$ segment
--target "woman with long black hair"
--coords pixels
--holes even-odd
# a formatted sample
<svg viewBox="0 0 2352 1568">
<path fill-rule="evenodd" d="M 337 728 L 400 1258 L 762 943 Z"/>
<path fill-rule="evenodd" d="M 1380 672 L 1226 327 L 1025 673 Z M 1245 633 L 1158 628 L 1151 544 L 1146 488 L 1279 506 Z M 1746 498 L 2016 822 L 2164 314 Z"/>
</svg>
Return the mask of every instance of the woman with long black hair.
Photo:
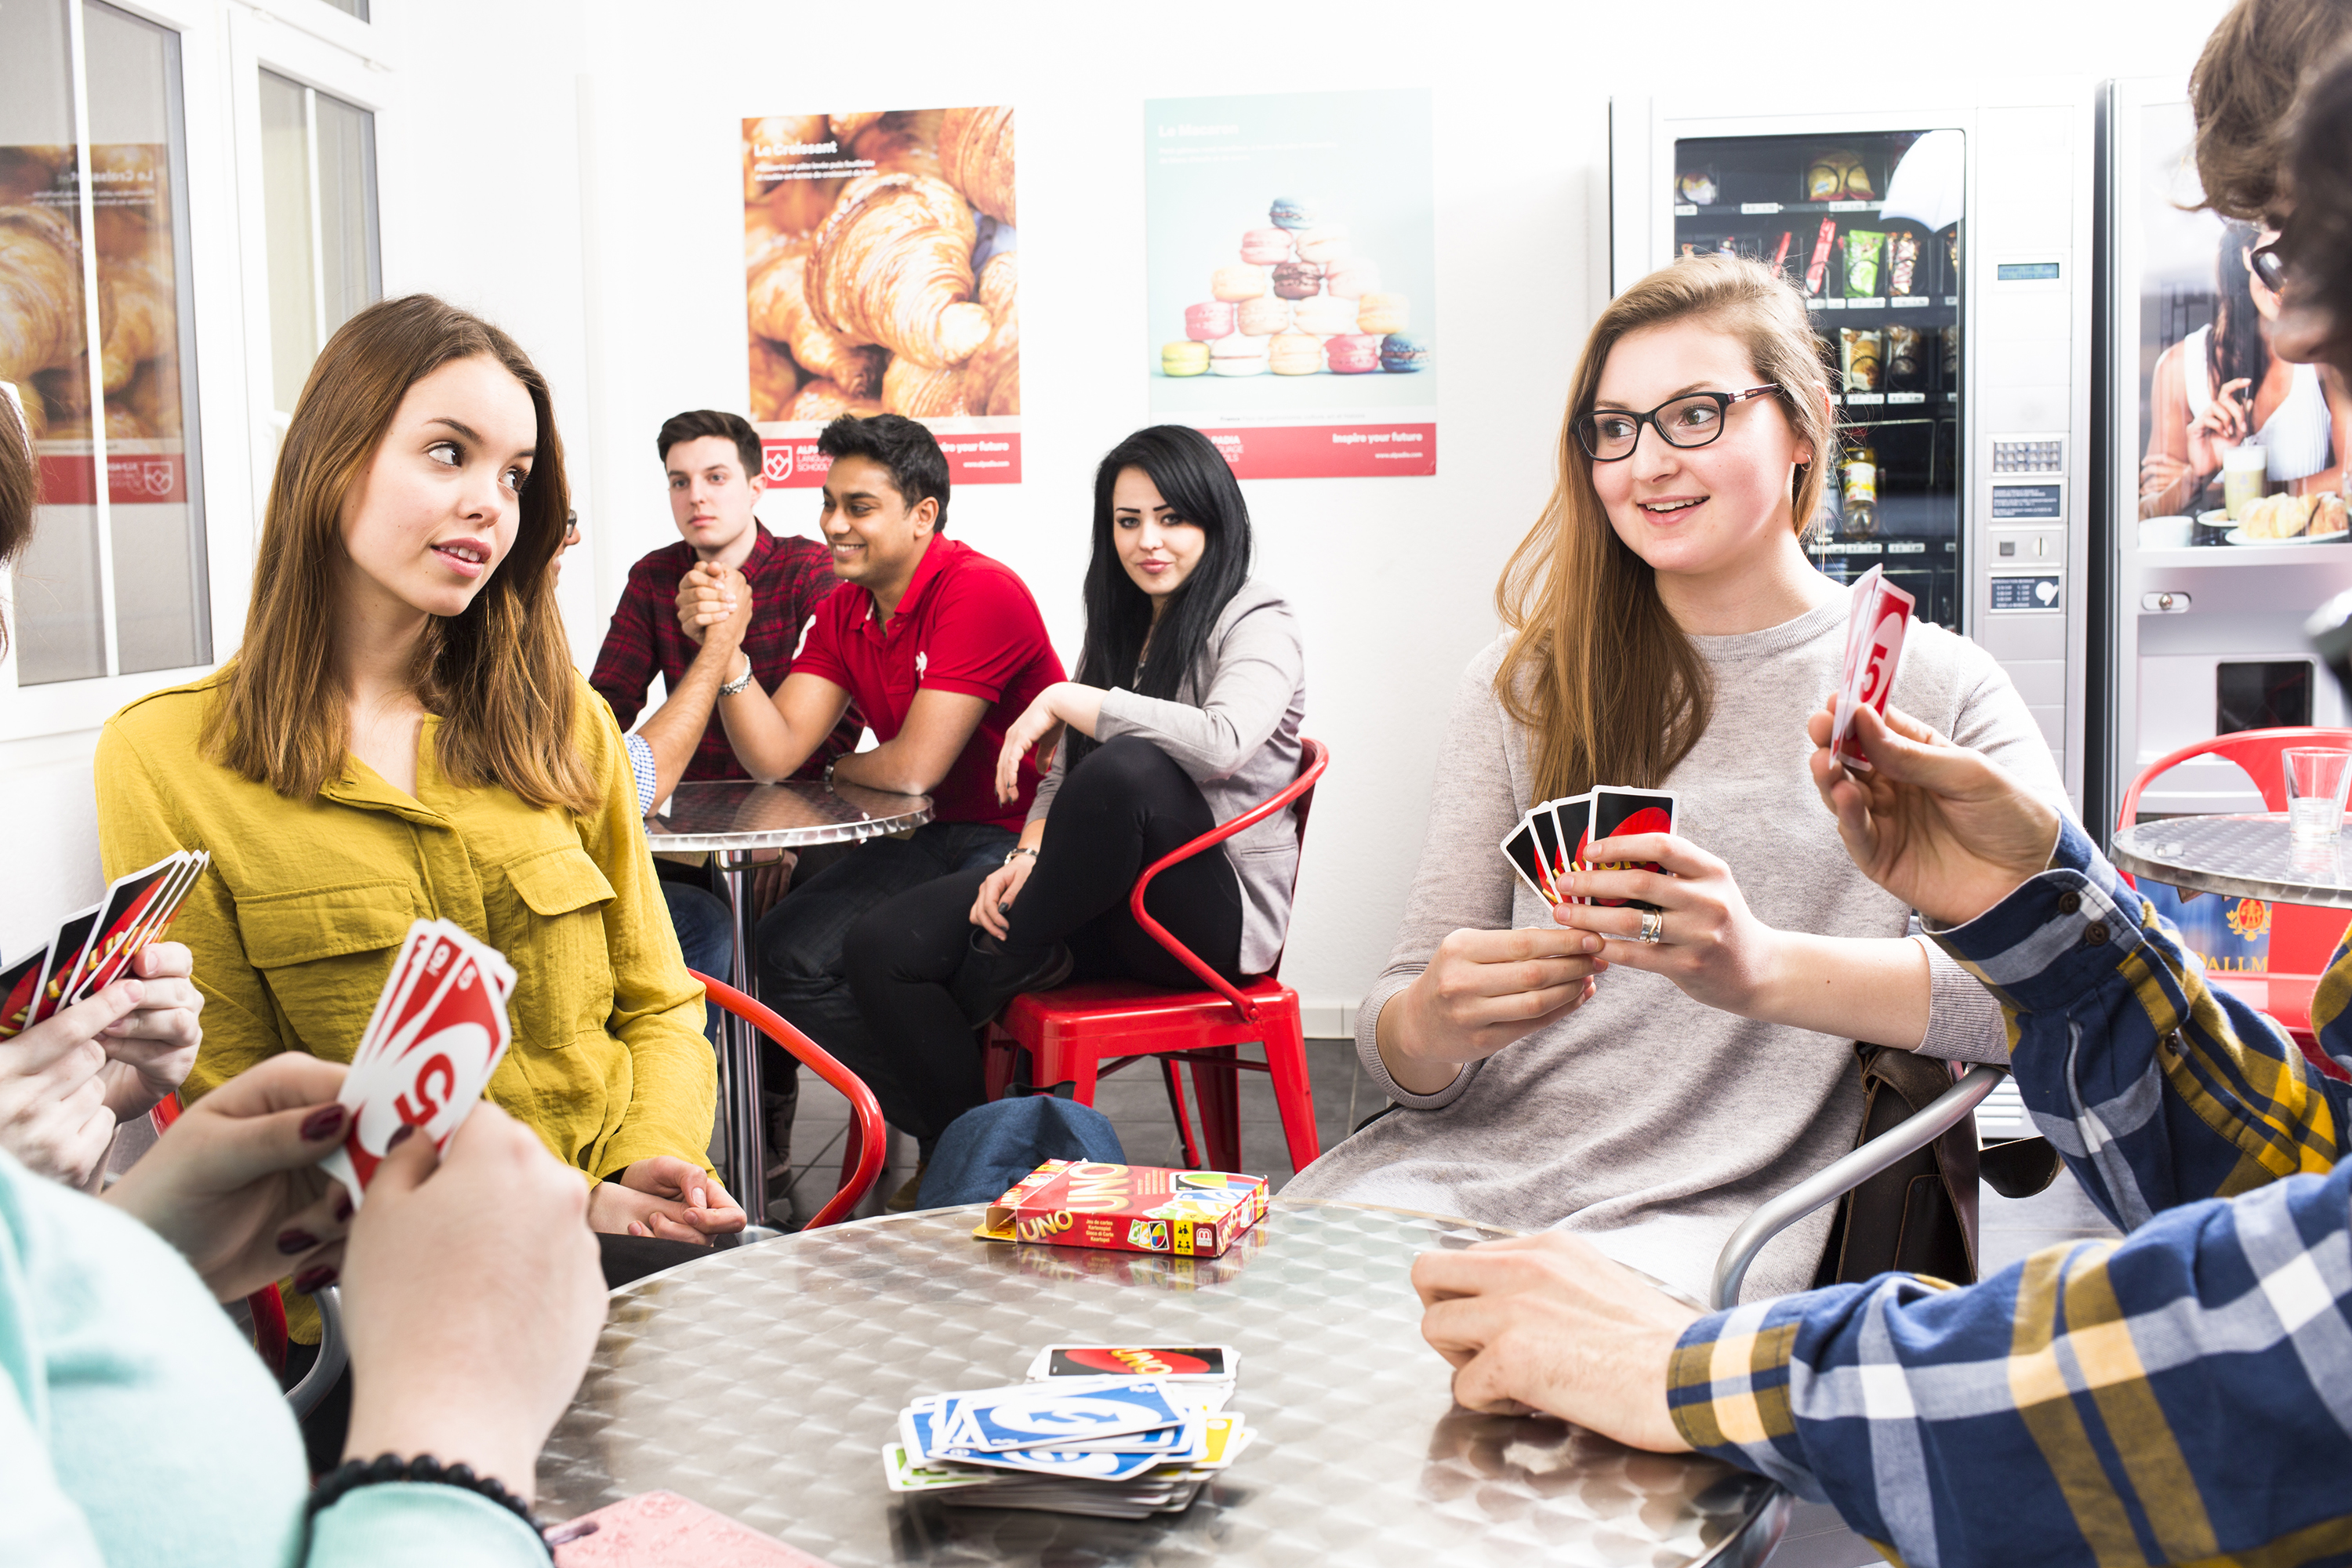
<svg viewBox="0 0 2352 1568">
<path fill-rule="evenodd" d="M 1192 427 L 1163 426 L 1139 431 L 1112 449 L 1098 465 L 1079 679 L 1047 687 L 1007 733 L 999 764 L 999 793 L 1010 800 L 1018 761 L 1034 747 L 1055 754 L 1019 842 L 1002 866 L 944 878 L 877 908 L 854 928 L 846 946 L 850 985 L 885 1061 L 861 1065 L 892 1123 L 918 1137 L 923 1155 L 950 1121 L 985 1098 L 972 1029 L 1016 994 L 1077 978 L 1127 977 L 1191 990 L 1199 981 L 1135 923 L 1126 900 L 1143 867 L 1285 787 L 1297 773 L 1304 700 L 1303 650 L 1296 620 L 1282 597 L 1249 578 L 1253 543 L 1246 505 L 1229 468 L 1210 440 Z M 1218 973 L 1236 982 L 1271 968 L 1286 935 L 1297 847 L 1295 825 L 1286 813 L 1161 874 L 1146 895 L 1150 915 Z M 914 1183 L 892 1205 L 912 1206 Z"/>
</svg>

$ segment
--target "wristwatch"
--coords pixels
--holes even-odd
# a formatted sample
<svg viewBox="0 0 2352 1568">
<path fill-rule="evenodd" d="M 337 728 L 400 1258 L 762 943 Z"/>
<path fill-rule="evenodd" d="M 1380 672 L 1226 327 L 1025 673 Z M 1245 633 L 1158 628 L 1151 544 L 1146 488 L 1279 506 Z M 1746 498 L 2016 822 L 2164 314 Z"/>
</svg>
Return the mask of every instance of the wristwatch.
<svg viewBox="0 0 2352 1568">
<path fill-rule="evenodd" d="M 749 657 L 745 655 L 745 663 L 740 675 L 721 684 L 718 689 L 718 695 L 723 697 L 737 695 L 747 689 L 753 679 L 753 668 Z"/>
<path fill-rule="evenodd" d="M 1028 856 L 1034 858 L 1037 853 L 1036 849 L 1029 847 L 1016 847 L 1006 854 L 1004 864 L 1009 867 L 1018 857 Z"/>
</svg>

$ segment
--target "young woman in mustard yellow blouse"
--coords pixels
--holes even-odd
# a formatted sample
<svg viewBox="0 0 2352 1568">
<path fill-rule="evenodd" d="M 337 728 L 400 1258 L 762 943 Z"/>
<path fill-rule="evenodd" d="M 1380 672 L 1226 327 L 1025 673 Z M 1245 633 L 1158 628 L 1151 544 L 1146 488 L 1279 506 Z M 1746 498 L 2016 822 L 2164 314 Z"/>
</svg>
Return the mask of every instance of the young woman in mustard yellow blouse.
<svg viewBox="0 0 2352 1568">
<path fill-rule="evenodd" d="M 214 857 L 173 931 L 191 950 L 205 1002 L 204 1046 L 183 1095 L 192 1098 L 282 1050 L 348 1061 L 406 930 L 416 918 L 447 918 L 500 951 L 516 968 L 512 1045 L 487 1092 L 593 1184 L 588 1219 L 599 1232 L 698 1242 L 742 1227 L 743 1215 L 707 1167 L 716 1090 L 700 987 L 688 975 L 654 878 L 620 733 L 570 660 L 548 571 L 564 536 L 568 490 L 546 383 L 505 332 L 435 299 L 418 296 L 378 303 L 348 321 L 318 358 L 285 437 L 264 521 L 243 647 L 215 675 L 134 701 L 108 721 L 96 763 L 101 841 L 110 877 L 184 847 Z"/>
</svg>

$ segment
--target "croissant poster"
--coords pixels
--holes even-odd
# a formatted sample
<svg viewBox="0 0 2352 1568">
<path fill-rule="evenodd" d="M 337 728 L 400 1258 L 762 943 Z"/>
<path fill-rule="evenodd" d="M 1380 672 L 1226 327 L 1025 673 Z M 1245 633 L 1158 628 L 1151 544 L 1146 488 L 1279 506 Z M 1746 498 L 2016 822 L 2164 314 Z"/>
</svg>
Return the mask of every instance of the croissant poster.
<svg viewBox="0 0 2352 1568">
<path fill-rule="evenodd" d="M 954 484 L 1017 482 L 1021 477 L 1013 110 L 997 107 L 775 115 L 741 121 L 751 418 L 761 436 L 769 486 L 817 487 L 829 463 L 814 449 L 817 434 L 836 416 L 895 412 L 921 421 L 940 438 Z"/>
<path fill-rule="evenodd" d="M 1201 427 L 1243 478 L 1433 475 L 1436 431 L 1433 105 L 1425 89 L 1157 100 L 1145 103 L 1150 406 L 1155 417 Z"/>
</svg>

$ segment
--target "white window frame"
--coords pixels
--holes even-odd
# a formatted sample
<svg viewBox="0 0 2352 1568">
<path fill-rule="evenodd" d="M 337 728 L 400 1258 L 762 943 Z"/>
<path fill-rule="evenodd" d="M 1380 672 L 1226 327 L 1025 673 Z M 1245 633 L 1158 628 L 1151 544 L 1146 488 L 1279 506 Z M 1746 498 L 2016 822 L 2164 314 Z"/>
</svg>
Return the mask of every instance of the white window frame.
<svg viewBox="0 0 2352 1568">
<path fill-rule="evenodd" d="M 0 742 L 94 731 L 114 710 L 148 692 L 199 678 L 234 653 L 242 637 L 260 520 L 275 458 L 259 111 L 259 70 L 270 70 L 373 113 L 380 191 L 400 78 L 376 29 L 318 0 L 105 0 L 110 5 L 179 34 L 187 189 L 173 195 L 186 205 L 194 354 L 193 405 L 201 455 L 201 489 L 214 663 L 19 687 L 15 643 L 0 659 Z M 110 550 L 102 482 L 99 487 L 101 550 Z M 399 0 L 371 0 L 372 12 Z M 377 232 L 385 232 L 380 197 Z M 14 594 L 0 575 L 0 594 Z"/>
</svg>

